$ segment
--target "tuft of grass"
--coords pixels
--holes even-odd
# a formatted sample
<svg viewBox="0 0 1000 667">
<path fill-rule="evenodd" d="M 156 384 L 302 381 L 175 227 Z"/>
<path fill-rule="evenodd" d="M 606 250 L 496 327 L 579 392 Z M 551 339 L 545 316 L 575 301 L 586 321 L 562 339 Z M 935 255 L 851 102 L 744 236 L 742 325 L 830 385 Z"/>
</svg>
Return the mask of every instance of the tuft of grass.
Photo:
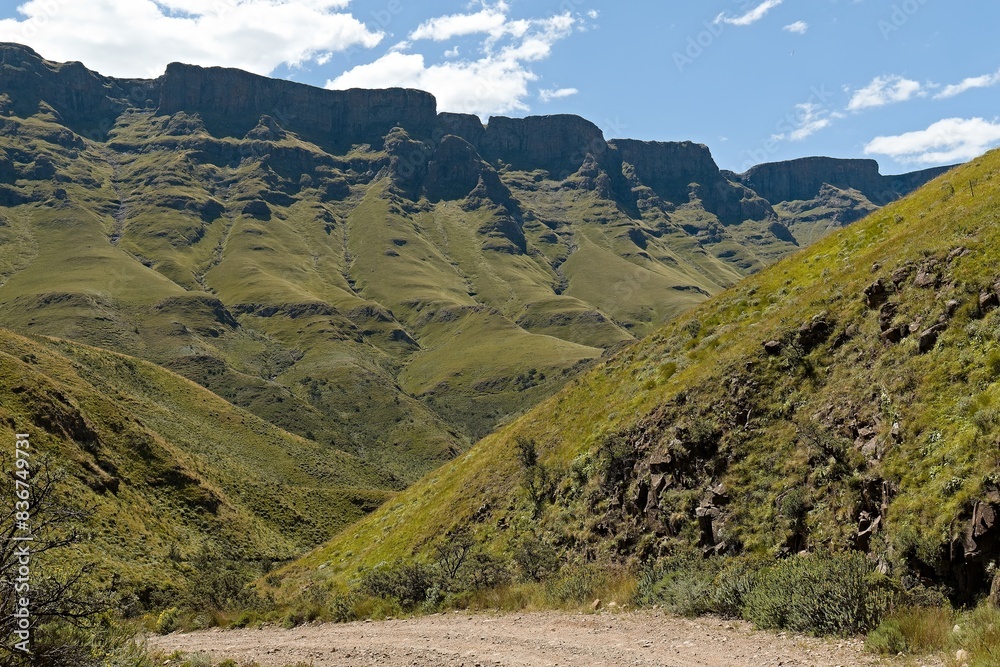
<svg viewBox="0 0 1000 667">
<path fill-rule="evenodd" d="M 952 641 L 953 630 L 958 616 L 951 607 L 913 607 L 900 609 L 883 619 L 881 623 L 866 636 L 866 647 L 871 651 L 885 655 L 895 655 L 899 653 L 926 655 L 943 651 Z"/>
</svg>

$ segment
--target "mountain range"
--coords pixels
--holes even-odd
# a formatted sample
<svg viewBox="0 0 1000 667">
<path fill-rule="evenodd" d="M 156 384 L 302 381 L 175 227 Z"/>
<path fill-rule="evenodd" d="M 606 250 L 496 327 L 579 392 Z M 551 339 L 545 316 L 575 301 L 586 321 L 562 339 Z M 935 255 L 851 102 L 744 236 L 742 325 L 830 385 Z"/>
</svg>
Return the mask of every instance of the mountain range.
<svg viewBox="0 0 1000 667">
<path fill-rule="evenodd" d="M 125 80 L 102 76 L 79 63 L 50 63 L 23 45 L 0 44 L 0 320 L 11 351 L 3 354 L 7 396 L 0 412 L 12 433 L 25 418 L 45 433 L 39 441 L 71 466 L 81 498 L 95 498 L 107 509 L 146 503 L 131 529 L 162 535 L 163 554 L 201 525 L 201 537 L 239 551 L 236 534 L 221 537 L 205 525 L 229 515 L 256 526 L 255 555 L 279 560 L 322 539 L 552 394 L 592 365 L 747 277 L 917 189 L 945 169 L 882 177 L 875 161 L 815 158 L 761 165 L 739 175 L 719 169 L 705 145 L 606 138 L 596 125 L 576 115 L 493 119 L 437 111 L 434 97 L 418 90 L 325 90 L 228 69 L 171 64 L 157 80 Z M 314 490 L 291 503 L 302 518 L 301 529 L 267 546 L 289 488 Z M 181 424 L 226 424 L 195 443 Z M 123 474 L 149 447 L 155 441 L 153 468 Z M 45 411 L 25 399 L 25 387 L 45 385 Z M 88 427 L 80 433 L 46 416 L 50 409 Z M 213 405 L 207 416 L 190 405 Z"/>
<path fill-rule="evenodd" d="M 306 584 L 343 592 L 374 572 L 435 562 L 465 530 L 474 550 L 511 561 L 529 545 L 536 554 L 546 549 L 565 566 L 620 564 L 637 569 L 666 557 L 695 552 L 695 563 L 722 556 L 758 557 L 772 563 L 798 554 L 863 553 L 876 569 L 908 589 L 942 591 L 958 603 L 969 604 L 989 594 L 1000 546 L 1000 276 L 997 271 L 1000 227 L 1000 151 L 994 151 L 935 180 L 905 198 L 750 277 L 614 355 L 521 417 L 480 441 L 454 463 L 435 471 L 276 576 L 286 600 L 296 600 Z M 751 586 L 737 579 L 710 579 L 705 586 Z"/>
</svg>

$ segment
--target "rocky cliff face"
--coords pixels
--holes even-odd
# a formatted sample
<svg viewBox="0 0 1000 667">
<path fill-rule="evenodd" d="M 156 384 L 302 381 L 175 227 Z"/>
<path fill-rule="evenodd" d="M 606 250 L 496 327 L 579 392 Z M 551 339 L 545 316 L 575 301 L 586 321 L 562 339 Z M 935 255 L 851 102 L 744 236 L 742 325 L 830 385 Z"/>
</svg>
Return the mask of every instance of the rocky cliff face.
<svg viewBox="0 0 1000 667">
<path fill-rule="evenodd" d="M 363 143 L 379 144 L 394 127 L 402 127 L 414 136 L 423 137 L 430 135 L 436 123 L 436 101 L 429 93 L 404 89 L 331 91 L 287 81 L 267 78 L 232 69 L 199 67 L 175 63 L 168 66 L 160 82 L 159 112 L 166 114 L 181 112 L 198 112 L 240 137 L 255 127 L 262 115 L 271 115 L 286 129 L 323 142 L 344 145 Z"/>
<path fill-rule="evenodd" d="M 149 81 L 116 79 L 102 76 L 89 70 L 80 62 L 56 63 L 46 61 L 30 48 L 18 44 L 0 43 L 0 96 L 7 98 L 0 106 L 4 107 L 3 111 L 21 116 L 31 115 L 39 111 L 40 104 L 44 103 L 56 113 L 65 125 L 81 136 L 101 141 L 120 114 L 128 107 L 155 107 L 156 83 Z"/>
<path fill-rule="evenodd" d="M 426 92 L 403 89 L 331 91 L 232 69 L 170 64 L 162 77 L 154 80 L 124 80 L 101 76 L 78 63 L 53 64 L 22 45 L 0 44 L 0 111 L 26 117 L 38 112 L 41 104 L 77 134 L 100 141 L 126 110 L 147 109 L 162 115 L 198 117 L 204 128 L 216 135 L 276 142 L 289 131 L 323 146 L 347 147 L 364 143 L 380 150 L 395 127 L 404 129 L 409 140 L 426 145 L 407 144 L 407 190 L 413 195 L 429 193 L 434 198 L 449 198 L 475 189 L 485 163 L 521 171 L 545 170 L 550 180 L 565 180 L 585 168 L 595 175 L 583 181 L 632 212 L 637 210 L 633 187 L 643 185 L 672 205 L 685 205 L 694 198 L 727 225 L 775 217 L 771 203 L 814 200 L 826 186 L 857 191 L 875 205 L 884 205 L 915 189 L 945 170 L 935 169 L 888 177 L 881 175 L 875 160 L 846 160 L 818 157 L 760 165 L 740 175 L 720 171 L 707 147 L 689 142 L 646 142 L 622 139 L 607 142 L 597 125 L 578 116 L 560 115 L 521 118 L 493 117 L 485 127 L 475 115 L 436 112 L 436 100 Z M 629 184 L 622 175 L 622 165 L 631 165 L 635 182 Z M 395 160 L 399 163 L 401 145 L 394 143 Z M 449 135 L 465 141 L 444 141 Z"/>
<path fill-rule="evenodd" d="M 721 180 L 721 173 L 707 146 L 690 142 L 649 142 L 626 139 L 614 139 L 611 144 L 619 152 L 622 161 L 632 165 L 639 180 L 669 201 L 676 203 L 687 202 L 690 186 L 693 182 L 710 188 Z"/>
<path fill-rule="evenodd" d="M 810 157 L 800 159 L 759 165 L 738 176 L 740 181 L 771 202 L 812 200 L 817 197 L 824 185 L 829 185 L 842 190 L 852 189 L 857 190 L 876 205 L 884 205 L 896 200 L 921 186 L 948 168 L 938 168 L 897 176 L 881 176 L 877 161 L 868 159 L 839 159 L 823 157 Z"/>
<path fill-rule="evenodd" d="M 617 138 L 610 144 L 620 156 L 621 161 L 633 168 L 635 181 L 650 188 L 661 198 L 676 205 L 683 205 L 694 199 L 701 201 L 706 210 L 714 214 L 725 224 L 737 224 L 749 220 L 758 221 L 776 217 L 770 205 L 751 190 L 727 178 L 714 161 L 707 146 L 690 142 L 647 142 Z"/>
<path fill-rule="evenodd" d="M 594 124 L 580 117 L 571 115 L 552 115 L 517 119 L 505 117 L 492 117 L 477 144 L 479 151 L 488 161 L 505 163 L 514 169 L 527 171 L 541 169 L 550 172 L 550 177 L 561 180 L 575 173 L 584 162 L 588 154 L 593 155 L 599 162 L 603 162 L 609 150 L 601 130 Z"/>
</svg>

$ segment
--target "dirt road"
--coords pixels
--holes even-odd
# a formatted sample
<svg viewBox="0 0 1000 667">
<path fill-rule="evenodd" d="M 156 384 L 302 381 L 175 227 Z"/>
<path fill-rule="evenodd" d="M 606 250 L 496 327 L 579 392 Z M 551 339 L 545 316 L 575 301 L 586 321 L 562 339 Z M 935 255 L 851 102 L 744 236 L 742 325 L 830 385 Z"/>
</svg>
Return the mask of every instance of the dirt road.
<svg viewBox="0 0 1000 667">
<path fill-rule="evenodd" d="M 742 623 L 714 619 L 686 620 L 670 617 L 655 611 L 611 614 L 526 613 L 506 615 L 475 615 L 450 613 L 406 620 L 305 626 L 289 630 L 277 628 L 225 631 L 220 630 L 151 637 L 148 644 L 159 651 L 207 652 L 215 660 L 230 658 L 240 663 L 256 661 L 263 667 L 278 667 L 299 662 L 316 667 L 675 667 L 841 667 L 882 664 L 864 651 L 860 640 L 823 640 L 759 632 Z"/>
</svg>

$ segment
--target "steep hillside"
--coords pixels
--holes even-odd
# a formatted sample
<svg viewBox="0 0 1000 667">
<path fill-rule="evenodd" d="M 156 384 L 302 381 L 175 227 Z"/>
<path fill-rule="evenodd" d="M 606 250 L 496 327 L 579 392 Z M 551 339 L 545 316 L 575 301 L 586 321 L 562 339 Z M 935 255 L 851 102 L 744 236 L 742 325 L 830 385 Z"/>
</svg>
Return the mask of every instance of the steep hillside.
<svg viewBox="0 0 1000 667">
<path fill-rule="evenodd" d="M 353 457 L 286 432 L 226 402 L 193 383 L 145 361 L 62 340 L 21 336 L 0 328 L 0 439 L 13 444 L 15 433 L 29 433 L 33 449 L 32 466 L 39 471 L 44 460 L 66 476 L 59 490 L 60 502 L 95 511 L 87 525 L 75 527 L 89 537 L 69 559 L 98 563 L 105 581 L 112 571 L 124 589 L 136 590 L 149 603 L 157 593 L 175 589 L 201 576 L 189 563 L 202 553 L 257 565 L 292 558 L 373 509 L 400 487 L 400 483 Z M 13 470 L 13 449 L 6 447 L 0 456 L 5 470 Z"/>
<path fill-rule="evenodd" d="M 775 166 L 767 177 L 721 173 L 704 145 L 605 140 L 597 126 L 579 117 L 494 118 L 485 126 L 474 116 L 438 113 L 433 96 L 413 90 L 327 91 L 232 70 L 173 64 L 156 80 L 117 80 L 89 71 L 79 63 L 52 64 L 21 45 L 0 46 L 0 323 L 19 332 L 57 336 L 131 354 L 174 370 L 271 423 L 333 449 L 350 453 L 406 481 L 454 457 L 476 438 L 559 389 L 578 370 L 845 221 L 858 197 L 824 198 L 822 209 L 798 201 L 769 203 L 751 187 L 773 188 L 778 196 L 813 196 L 811 188 L 826 187 L 821 173 L 804 189 L 777 187 L 796 165 Z M 832 161 L 830 187 L 868 193 L 873 167 Z M 874 205 L 892 200 L 930 177 L 920 172 L 868 201 Z M 809 208 L 795 219 L 808 233 L 786 226 L 783 210 Z"/>
<path fill-rule="evenodd" d="M 293 597 L 305 581 L 341 587 L 380 562 L 432 560 L 450 534 L 465 525 L 487 552 L 506 557 L 547 546 L 564 562 L 643 562 L 685 548 L 701 548 L 706 555 L 752 553 L 776 557 L 804 550 L 862 550 L 898 576 L 946 586 L 960 600 L 988 589 L 991 565 L 1000 557 L 1000 458 L 1000 272 L 1000 152 L 995 151 L 928 184 L 919 191 L 740 283 L 605 362 L 453 462 L 439 469 L 284 572 L 284 593 Z"/>
</svg>

